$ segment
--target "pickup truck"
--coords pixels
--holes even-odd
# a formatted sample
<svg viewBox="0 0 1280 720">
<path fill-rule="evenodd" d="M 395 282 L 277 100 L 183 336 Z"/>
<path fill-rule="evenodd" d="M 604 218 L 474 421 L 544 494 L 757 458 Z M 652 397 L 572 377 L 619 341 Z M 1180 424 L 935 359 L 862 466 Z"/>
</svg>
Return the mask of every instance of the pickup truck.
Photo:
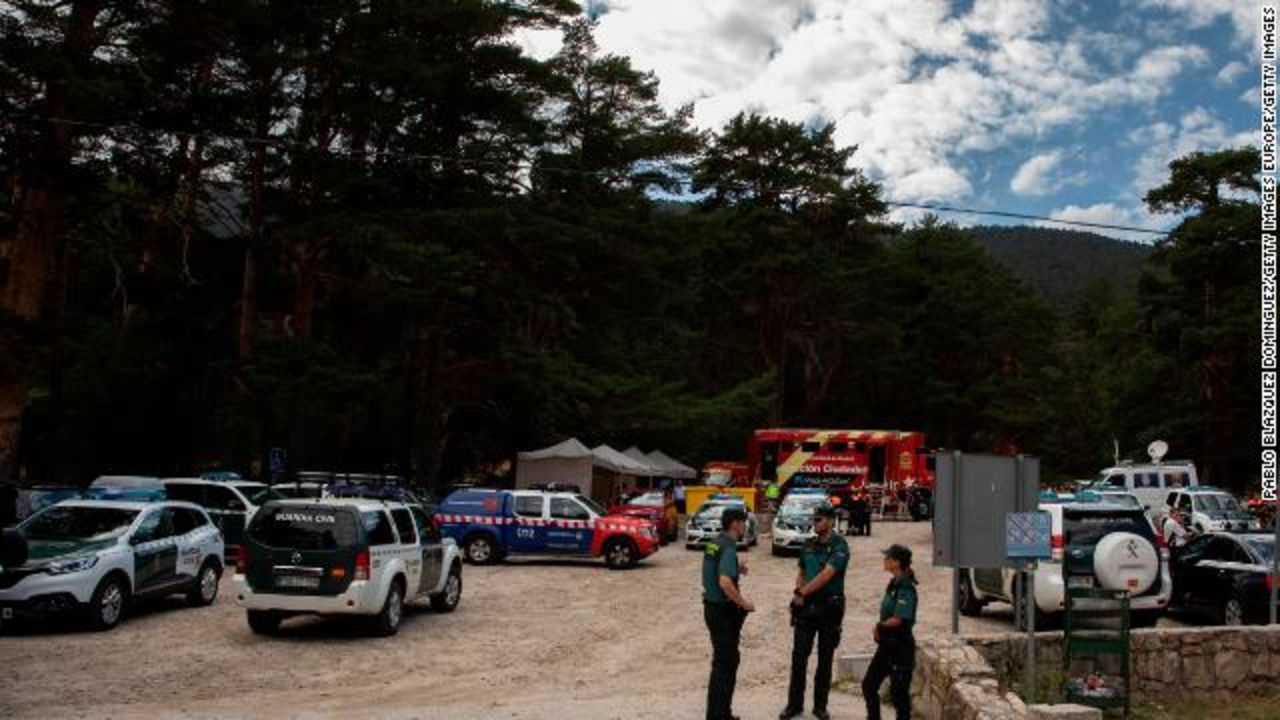
<svg viewBox="0 0 1280 720">
<path fill-rule="evenodd" d="M 630 568 L 659 549 L 660 542 L 655 525 L 648 520 L 611 514 L 588 497 L 572 492 L 552 492 L 537 490 L 505 490 L 463 489 L 450 494 L 438 508 L 436 518 L 443 533 L 458 542 L 466 559 L 475 564 L 494 563 L 511 554 L 524 554 L 603 557 L 610 570 Z"/>
</svg>

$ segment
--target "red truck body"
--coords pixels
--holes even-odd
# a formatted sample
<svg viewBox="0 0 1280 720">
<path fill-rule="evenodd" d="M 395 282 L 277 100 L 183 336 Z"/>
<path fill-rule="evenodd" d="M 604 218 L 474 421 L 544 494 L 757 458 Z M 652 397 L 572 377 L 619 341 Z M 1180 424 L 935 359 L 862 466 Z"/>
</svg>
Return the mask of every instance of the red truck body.
<svg viewBox="0 0 1280 720">
<path fill-rule="evenodd" d="M 930 511 L 935 478 L 932 452 L 928 447 L 923 433 L 888 430 L 832 430 L 779 428 L 756 430 L 748 441 L 747 458 L 749 482 L 777 482 L 785 491 L 796 486 L 823 487 L 845 502 L 862 489 L 886 497 L 890 506 L 901 502 L 914 517 L 927 517 Z"/>
</svg>

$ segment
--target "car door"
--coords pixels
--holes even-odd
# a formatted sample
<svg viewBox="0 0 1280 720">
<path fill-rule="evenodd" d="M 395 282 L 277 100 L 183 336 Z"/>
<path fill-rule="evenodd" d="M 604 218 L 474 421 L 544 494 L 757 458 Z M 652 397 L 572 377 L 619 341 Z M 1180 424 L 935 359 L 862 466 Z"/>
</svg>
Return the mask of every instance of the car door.
<svg viewBox="0 0 1280 720">
<path fill-rule="evenodd" d="M 422 564 L 422 571 L 419 586 L 419 593 L 428 593 L 435 589 L 439 584 L 440 577 L 443 570 L 443 553 L 442 534 L 432 518 L 420 508 L 415 506 L 409 509 L 417 524 L 420 543 L 420 552 Z"/>
<path fill-rule="evenodd" d="M 1206 550 L 1201 558 L 1196 562 L 1195 568 L 1190 575 L 1193 585 L 1190 589 L 1193 607 L 1206 612 L 1213 612 L 1225 598 L 1226 591 L 1230 584 L 1230 572 L 1223 564 L 1229 563 L 1233 555 L 1234 542 L 1224 536 L 1214 535 L 1208 537 Z"/>
<path fill-rule="evenodd" d="M 547 548 L 572 553 L 589 553 L 591 549 L 592 533 L 590 526 L 591 515 L 590 511 L 571 497 L 560 497 L 554 496 L 549 499 L 549 515 L 550 525 L 547 529 Z"/>
<path fill-rule="evenodd" d="M 202 558 L 203 535 L 200 531 L 205 522 L 204 517 L 194 509 L 173 507 L 165 510 L 170 516 L 177 556 L 175 570 L 175 579 L 187 581 L 193 580 L 199 569 Z"/>
<path fill-rule="evenodd" d="M 225 545 L 229 549 L 237 547 L 241 544 L 246 524 L 247 506 L 237 493 L 229 487 L 211 483 L 204 486 L 205 494 L 205 502 L 203 503 L 211 518 L 223 533 Z"/>
<path fill-rule="evenodd" d="M 548 546 L 548 525 L 546 496 L 541 493 L 518 493 L 513 494 L 512 505 L 515 523 L 509 542 L 511 549 L 518 552 L 539 552 Z"/>
<path fill-rule="evenodd" d="M 134 556 L 134 594 L 144 594 L 173 584 L 176 578 L 178 551 L 172 523 L 172 513 L 166 508 L 156 508 L 148 511 L 130 540 Z"/>
<path fill-rule="evenodd" d="M 1173 583 L 1173 594 L 1172 603 L 1189 609 L 1195 607 L 1197 603 L 1195 594 L 1198 588 L 1198 563 L 1204 558 L 1212 539 L 1208 536 L 1202 536 L 1193 539 L 1184 546 L 1171 550 L 1170 570 Z"/>
<path fill-rule="evenodd" d="M 417 531 L 411 515 L 407 508 L 393 508 L 390 512 L 399 540 L 397 553 L 405 564 L 407 585 L 410 590 L 417 588 L 420 593 L 424 571 L 424 559 L 422 555 Z"/>
</svg>

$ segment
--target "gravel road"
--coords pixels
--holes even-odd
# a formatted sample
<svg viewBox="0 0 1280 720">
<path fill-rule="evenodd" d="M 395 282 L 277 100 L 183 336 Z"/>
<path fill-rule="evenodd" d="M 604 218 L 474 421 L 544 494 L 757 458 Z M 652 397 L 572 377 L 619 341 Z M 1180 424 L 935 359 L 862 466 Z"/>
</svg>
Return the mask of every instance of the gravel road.
<svg viewBox="0 0 1280 720">
<path fill-rule="evenodd" d="M 442 718 L 614 718 L 695 719 L 703 716 L 710 650 L 700 608 L 699 554 L 671 544 L 630 572 L 609 572 L 600 562 L 514 560 L 498 566 L 465 568 L 463 601 L 455 614 L 443 615 L 423 609 L 408 612 L 398 637 L 370 639 L 351 623 L 300 618 L 286 622 L 282 637 L 264 638 L 252 635 L 225 579 L 218 602 L 209 608 L 187 609 L 177 598 L 141 608 L 115 631 L 98 635 L 63 627 L 0 637 L 0 718 L 311 717 Z M 791 639 L 787 609 L 796 561 L 769 555 L 768 536 L 743 556 L 751 569 L 741 586 L 759 609 L 745 623 L 735 711 L 746 720 L 774 719 L 784 703 Z M 930 527 L 928 523 L 880 523 L 872 538 L 851 538 L 852 560 L 846 583 L 849 600 L 840 652 L 871 651 L 871 629 L 885 580 L 878 549 L 901 541 L 916 550 L 922 598 L 917 634 L 949 632 L 949 571 L 929 565 Z M 1010 630 L 1010 612 L 990 607 L 982 618 L 962 618 L 962 632 L 997 632 Z M 834 692 L 830 709 L 836 718 L 862 718 L 861 697 Z"/>
</svg>

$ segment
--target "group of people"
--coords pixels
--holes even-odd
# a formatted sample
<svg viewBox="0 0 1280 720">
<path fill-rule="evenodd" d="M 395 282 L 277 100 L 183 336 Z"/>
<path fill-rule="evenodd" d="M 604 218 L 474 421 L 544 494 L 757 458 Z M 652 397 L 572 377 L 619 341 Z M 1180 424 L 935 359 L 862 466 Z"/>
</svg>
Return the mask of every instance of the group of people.
<svg viewBox="0 0 1280 720">
<path fill-rule="evenodd" d="M 824 504 L 814 511 L 814 538 L 805 544 L 800 556 L 790 606 L 793 641 L 789 689 L 780 720 L 799 717 L 803 712 L 808 660 L 817 644 L 817 663 L 813 684 L 813 715 L 820 720 L 829 719 L 828 702 L 835 650 L 840 642 L 846 601 L 844 581 L 850 555 L 848 542 L 835 531 L 836 509 Z M 706 720 L 738 720 L 731 711 L 739 659 L 738 647 L 743 623 L 756 606 L 740 591 L 739 580 L 748 574 L 749 566 L 738 557 L 736 547 L 746 532 L 747 514 L 741 507 L 728 507 L 722 515 L 720 536 L 706 546 L 702 567 L 704 614 L 713 650 L 707 702 Z M 910 685 L 914 667 L 914 627 L 918 598 L 910 548 L 895 544 L 884 550 L 884 570 L 891 575 L 880 605 L 879 618 L 871 633 L 878 647 L 861 685 L 869 719 L 880 718 L 879 690 L 887 677 L 898 720 L 910 718 Z"/>
</svg>

